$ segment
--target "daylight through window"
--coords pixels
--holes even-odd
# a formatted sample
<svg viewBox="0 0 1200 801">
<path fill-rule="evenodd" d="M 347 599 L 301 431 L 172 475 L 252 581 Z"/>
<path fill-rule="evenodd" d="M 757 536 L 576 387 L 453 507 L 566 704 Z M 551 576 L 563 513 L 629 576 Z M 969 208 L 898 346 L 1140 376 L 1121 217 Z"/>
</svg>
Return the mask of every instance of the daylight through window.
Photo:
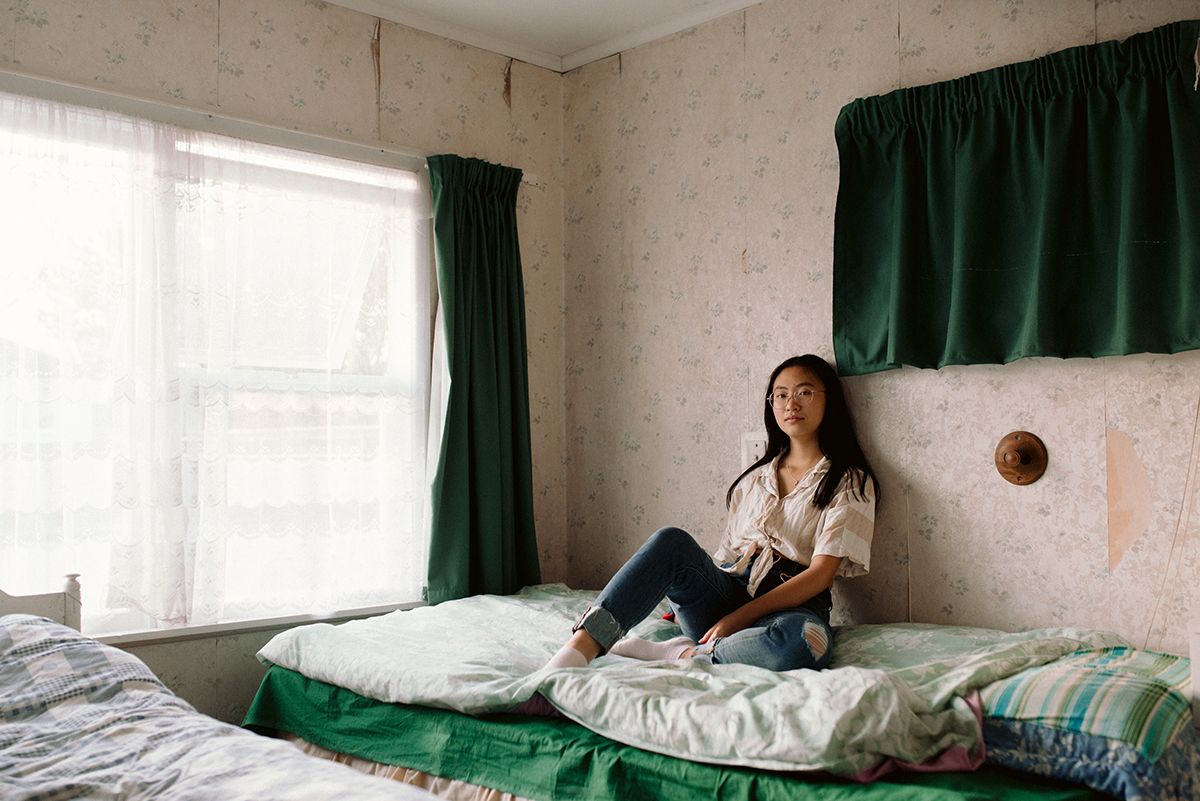
<svg viewBox="0 0 1200 801">
<path fill-rule="evenodd" d="M 84 629 L 89 634 L 340 610 L 420 599 L 425 573 L 424 515 L 431 333 L 428 191 L 416 173 L 186 130 L 107 112 L 0 94 L 0 172 L 7 178 L 0 206 L 0 520 L 0 588 L 10 593 L 54 591 L 67 571 L 82 573 Z"/>
</svg>

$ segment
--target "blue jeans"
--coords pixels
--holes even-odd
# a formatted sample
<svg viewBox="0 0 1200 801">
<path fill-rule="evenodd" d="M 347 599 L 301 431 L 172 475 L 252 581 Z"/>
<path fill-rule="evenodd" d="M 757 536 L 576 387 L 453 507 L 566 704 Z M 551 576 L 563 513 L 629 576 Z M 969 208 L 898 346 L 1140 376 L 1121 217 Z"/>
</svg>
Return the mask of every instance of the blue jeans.
<svg viewBox="0 0 1200 801">
<path fill-rule="evenodd" d="M 708 554 L 686 531 L 668 526 L 654 533 L 606 585 L 578 625 L 595 638 L 605 652 L 621 637 L 650 614 L 665 596 L 669 601 L 677 621 L 686 636 L 698 642 L 716 622 L 752 599 L 747 590 L 749 570 L 739 575 L 726 572 L 716 565 Z M 713 663 L 745 663 L 777 671 L 805 668 L 822 669 L 830 663 L 832 638 L 830 624 L 831 597 L 828 589 L 801 606 L 771 613 L 745 629 L 701 646 L 696 653 L 697 658 L 710 658 Z M 791 561 L 778 559 L 757 591 L 762 595 L 805 568 Z"/>
</svg>

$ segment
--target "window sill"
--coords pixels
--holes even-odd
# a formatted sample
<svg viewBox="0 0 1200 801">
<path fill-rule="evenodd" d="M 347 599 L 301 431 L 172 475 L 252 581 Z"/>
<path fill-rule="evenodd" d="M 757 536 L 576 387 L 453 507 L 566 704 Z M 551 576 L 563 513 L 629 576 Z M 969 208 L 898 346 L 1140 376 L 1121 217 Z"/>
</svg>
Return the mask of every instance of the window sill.
<svg viewBox="0 0 1200 801">
<path fill-rule="evenodd" d="M 299 615 L 284 617 L 259 619 L 193 627 L 156 630 L 97 636 L 93 638 L 102 643 L 120 648 L 162 644 L 271 630 L 281 630 L 316 623 L 326 623 L 335 624 L 389 613 L 393 611 L 410 609 L 428 605 L 423 601 L 408 602 L 340 611 L 325 615 Z"/>
</svg>

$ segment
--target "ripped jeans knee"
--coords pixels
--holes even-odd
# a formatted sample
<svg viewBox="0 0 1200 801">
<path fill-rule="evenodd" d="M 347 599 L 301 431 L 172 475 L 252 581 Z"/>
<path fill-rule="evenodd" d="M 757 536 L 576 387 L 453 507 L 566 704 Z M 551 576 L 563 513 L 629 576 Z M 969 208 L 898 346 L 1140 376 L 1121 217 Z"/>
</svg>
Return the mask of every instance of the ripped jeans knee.
<svg viewBox="0 0 1200 801">
<path fill-rule="evenodd" d="M 708 659 L 714 664 L 737 663 L 749 664 L 775 671 L 784 671 L 804 668 L 821 669 L 827 667 L 832 657 L 832 630 L 827 620 L 811 610 L 802 607 L 778 612 L 760 619 L 755 625 L 727 637 L 717 639 L 697 649 L 696 658 Z"/>
<path fill-rule="evenodd" d="M 803 628 L 803 635 L 808 643 L 812 655 L 815 660 L 819 660 L 823 658 L 828 650 L 829 644 L 829 639 L 827 628 L 811 621 L 805 621 Z"/>
</svg>

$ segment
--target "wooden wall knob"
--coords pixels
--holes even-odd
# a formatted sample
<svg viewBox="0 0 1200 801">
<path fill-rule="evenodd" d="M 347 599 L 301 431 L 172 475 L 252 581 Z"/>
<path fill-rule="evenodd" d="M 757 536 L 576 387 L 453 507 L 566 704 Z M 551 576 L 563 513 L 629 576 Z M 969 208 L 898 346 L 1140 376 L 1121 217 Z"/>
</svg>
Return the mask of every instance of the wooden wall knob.
<svg viewBox="0 0 1200 801">
<path fill-rule="evenodd" d="M 1013 484 L 1026 485 L 1035 482 L 1044 474 L 1048 461 L 1048 455 L 1044 444 L 1035 434 L 1023 431 L 1014 431 L 1003 437 L 997 446 L 994 459 L 997 470 L 1003 478 Z"/>
</svg>

